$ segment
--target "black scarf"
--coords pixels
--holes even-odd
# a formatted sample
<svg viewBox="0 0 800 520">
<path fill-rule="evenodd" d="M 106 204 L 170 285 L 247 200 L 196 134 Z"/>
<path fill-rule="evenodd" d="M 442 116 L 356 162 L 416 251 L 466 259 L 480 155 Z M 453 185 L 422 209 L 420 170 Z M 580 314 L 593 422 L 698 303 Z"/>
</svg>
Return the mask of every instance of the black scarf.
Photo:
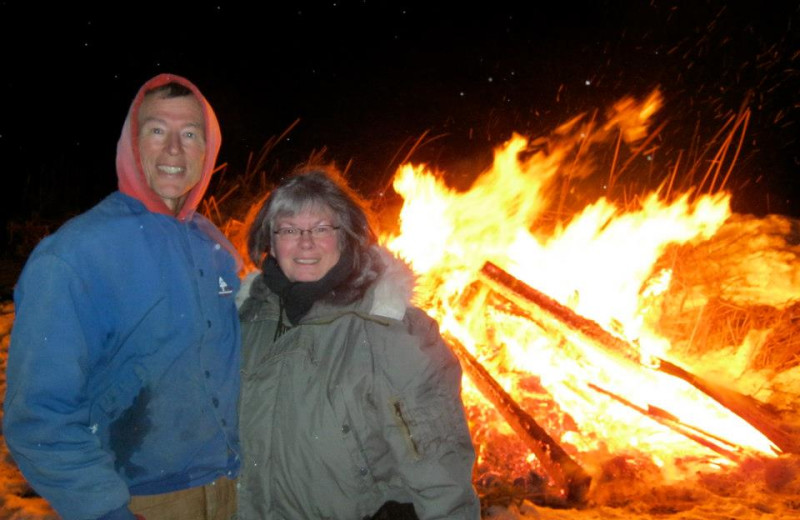
<svg viewBox="0 0 800 520">
<path fill-rule="evenodd" d="M 286 314 L 291 324 L 297 324 L 309 311 L 315 302 L 330 294 L 348 278 L 352 271 L 352 259 L 350 254 L 343 253 L 338 262 L 320 280 L 312 282 L 291 282 L 282 271 L 274 257 L 268 256 L 263 263 L 262 268 L 264 282 L 271 291 L 279 296 L 281 310 L 285 309 Z M 279 330 L 282 326 L 282 311 L 279 320 Z"/>
</svg>

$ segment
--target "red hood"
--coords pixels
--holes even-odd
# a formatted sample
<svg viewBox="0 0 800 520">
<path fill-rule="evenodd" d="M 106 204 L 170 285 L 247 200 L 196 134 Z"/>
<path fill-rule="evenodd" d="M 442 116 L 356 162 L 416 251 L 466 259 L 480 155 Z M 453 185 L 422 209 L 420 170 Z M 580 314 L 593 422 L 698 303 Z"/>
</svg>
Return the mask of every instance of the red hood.
<svg viewBox="0 0 800 520">
<path fill-rule="evenodd" d="M 203 107 L 205 120 L 206 151 L 201 179 L 189 192 L 183 205 L 176 217 L 180 220 L 185 220 L 194 213 L 208 187 L 221 143 L 221 134 L 218 122 L 210 105 L 194 84 L 182 77 L 170 74 L 161 74 L 146 82 L 139 90 L 128 112 L 117 147 L 116 167 L 119 191 L 139 200 L 152 212 L 173 216 L 172 212 L 163 201 L 148 185 L 140 161 L 137 136 L 138 132 L 138 113 L 144 98 L 145 92 L 172 82 L 179 83 L 192 91 Z"/>
</svg>

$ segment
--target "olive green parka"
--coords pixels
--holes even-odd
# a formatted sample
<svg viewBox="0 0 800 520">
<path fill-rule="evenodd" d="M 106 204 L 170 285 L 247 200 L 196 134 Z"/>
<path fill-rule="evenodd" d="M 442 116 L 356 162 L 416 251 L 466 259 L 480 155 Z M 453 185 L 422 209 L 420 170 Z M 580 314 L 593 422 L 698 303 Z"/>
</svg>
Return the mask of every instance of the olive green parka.
<svg viewBox="0 0 800 520">
<path fill-rule="evenodd" d="M 472 471 L 475 456 L 460 395 L 461 370 L 457 359 L 443 342 L 435 321 L 410 303 L 414 280 L 409 268 L 383 250 L 385 270 L 360 300 L 343 306 L 318 301 L 299 323 L 277 337 L 279 298 L 264 287 L 259 298 L 250 296 L 250 285 L 264 282 L 251 278 L 240 293 L 243 342 L 242 392 L 240 414 L 243 467 L 239 485 L 239 520 L 290 519 L 329 519 L 356 520 L 372 516 L 387 500 L 413 504 L 419 519 L 479 519 L 480 505 L 472 484 Z"/>
</svg>

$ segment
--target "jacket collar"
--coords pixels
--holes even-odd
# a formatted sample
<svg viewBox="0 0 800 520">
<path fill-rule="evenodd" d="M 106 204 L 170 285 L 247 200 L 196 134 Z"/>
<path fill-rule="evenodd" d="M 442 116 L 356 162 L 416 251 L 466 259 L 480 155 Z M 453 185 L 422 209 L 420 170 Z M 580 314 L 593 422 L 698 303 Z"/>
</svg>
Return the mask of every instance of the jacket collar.
<svg viewBox="0 0 800 520">
<path fill-rule="evenodd" d="M 385 268 L 379 278 L 375 281 L 361 300 L 346 306 L 338 306 L 317 302 L 303 321 L 307 322 L 321 317 L 344 312 L 354 312 L 367 315 L 400 320 L 404 317 L 407 308 L 411 305 L 416 282 L 415 275 L 409 266 L 402 260 L 393 255 L 390 251 L 381 246 L 374 246 L 378 251 Z M 244 303 L 250 295 L 250 290 L 255 279 L 261 275 L 261 271 L 254 271 L 246 276 L 236 297 L 237 307 L 241 308 Z M 277 311 L 277 295 L 271 294 L 269 299 L 274 300 L 274 306 Z"/>
</svg>

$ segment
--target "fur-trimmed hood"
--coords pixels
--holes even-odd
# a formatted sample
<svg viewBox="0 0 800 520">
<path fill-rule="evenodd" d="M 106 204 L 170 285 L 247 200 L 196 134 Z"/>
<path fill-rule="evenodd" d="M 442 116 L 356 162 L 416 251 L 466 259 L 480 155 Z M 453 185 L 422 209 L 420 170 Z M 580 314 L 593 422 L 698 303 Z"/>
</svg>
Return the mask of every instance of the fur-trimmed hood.
<svg viewBox="0 0 800 520">
<path fill-rule="evenodd" d="M 382 246 L 374 246 L 375 250 L 383 263 L 384 268 L 380 276 L 375 280 L 365 296 L 362 303 L 365 304 L 365 311 L 372 315 L 400 320 L 405 314 L 406 310 L 411 304 L 416 283 L 416 276 L 407 263 Z M 236 304 L 240 309 L 250 295 L 251 288 L 255 280 L 261 275 L 261 271 L 254 271 L 246 276 L 242 282 L 241 288 L 236 296 Z"/>
<path fill-rule="evenodd" d="M 385 268 L 383 272 L 373 285 L 373 297 L 370 309 L 370 314 L 401 320 L 406 309 L 411 303 L 416 283 L 416 277 L 408 264 L 383 247 L 378 247 L 378 251 Z"/>
</svg>

